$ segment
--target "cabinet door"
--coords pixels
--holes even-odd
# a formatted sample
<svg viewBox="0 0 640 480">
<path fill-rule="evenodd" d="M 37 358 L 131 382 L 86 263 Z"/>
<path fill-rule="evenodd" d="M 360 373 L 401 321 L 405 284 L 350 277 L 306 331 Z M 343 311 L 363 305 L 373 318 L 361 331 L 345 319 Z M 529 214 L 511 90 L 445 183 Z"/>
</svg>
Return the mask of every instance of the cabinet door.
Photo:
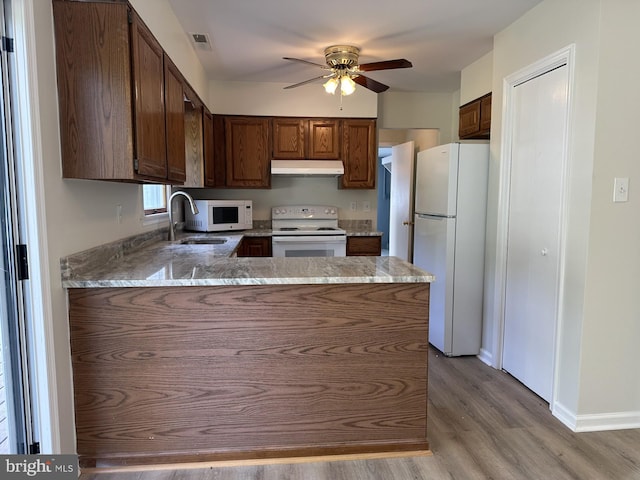
<svg viewBox="0 0 640 480">
<path fill-rule="evenodd" d="M 221 115 L 213 115 L 213 161 L 214 165 L 212 174 L 214 182 L 213 184 L 207 186 L 222 187 L 226 186 L 226 160 L 225 137 L 225 117 Z"/>
<path fill-rule="evenodd" d="M 214 151 L 214 137 L 213 116 L 205 107 L 203 110 L 203 155 L 204 177 L 204 187 L 215 187 L 215 174 Z"/>
<path fill-rule="evenodd" d="M 313 119 L 308 121 L 308 137 L 309 141 L 308 154 L 308 158 L 313 159 L 340 159 L 340 121 L 336 119 Z"/>
<path fill-rule="evenodd" d="M 491 94 L 481 98 L 480 103 L 480 117 L 479 128 L 480 132 L 488 136 L 490 132 L 491 126 L 491 110 L 492 98 Z"/>
<path fill-rule="evenodd" d="M 273 158 L 278 159 L 301 159 L 305 158 L 305 120 L 294 118 L 274 118 L 272 122 L 273 127 Z"/>
<path fill-rule="evenodd" d="M 226 180 L 226 186 L 231 187 L 262 188 L 269 188 L 271 179 L 270 172 L 270 154 L 271 150 L 269 140 L 270 136 L 269 119 L 262 117 L 225 117 Z"/>
<path fill-rule="evenodd" d="M 459 113 L 459 137 L 462 139 L 476 134 L 479 132 L 480 124 L 480 101 L 478 100 L 462 106 L 461 105 Z"/>
<path fill-rule="evenodd" d="M 241 242 L 237 257 L 271 257 L 272 255 L 271 237 L 244 237 Z"/>
<path fill-rule="evenodd" d="M 182 76 L 177 68 L 165 53 L 164 59 L 165 105 L 166 129 L 167 173 L 167 180 L 171 183 L 184 183 L 186 178 L 185 149 L 185 122 L 184 85 Z"/>
<path fill-rule="evenodd" d="M 347 236 L 346 256 L 381 256 L 381 236 Z"/>
<path fill-rule="evenodd" d="M 88 3 L 55 1 L 53 7 L 55 34 L 58 98 L 63 178 L 70 178 L 131 180 L 135 178 L 133 159 L 133 139 L 130 43 L 127 4 Z"/>
<path fill-rule="evenodd" d="M 161 47 L 136 13 L 132 10 L 132 57 L 135 99 L 134 100 L 135 132 L 135 151 L 134 158 L 137 162 L 137 171 L 139 175 L 161 179 L 167 179 L 166 134 L 164 96 L 164 72 L 163 51 Z"/>
<path fill-rule="evenodd" d="M 375 188 L 376 168 L 376 160 L 377 156 L 376 147 L 376 124 L 375 120 L 362 119 L 345 119 L 343 122 L 343 130 L 342 134 L 343 142 L 342 148 L 345 173 L 341 178 L 341 186 L 344 188 L 366 188 L 370 189 Z"/>
</svg>

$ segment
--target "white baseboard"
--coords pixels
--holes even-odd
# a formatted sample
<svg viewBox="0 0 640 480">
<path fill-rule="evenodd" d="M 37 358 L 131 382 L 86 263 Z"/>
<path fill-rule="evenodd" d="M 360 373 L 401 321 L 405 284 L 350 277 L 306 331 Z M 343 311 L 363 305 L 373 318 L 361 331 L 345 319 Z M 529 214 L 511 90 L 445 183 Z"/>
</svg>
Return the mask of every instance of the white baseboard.
<svg viewBox="0 0 640 480">
<path fill-rule="evenodd" d="M 479 354 L 477 356 L 481 361 L 489 366 L 493 367 L 493 357 L 492 353 L 485 349 L 481 349 Z"/>
<path fill-rule="evenodd" d="M 577 415 L 561 405 L 556 403 L 552 410 L 553 415 L 574 432 L 583 432 L 606 431 L 628 429 L 636 429 L 640 428 L 640 411 L 623 412 L 596 414 Z"/>
</svg>

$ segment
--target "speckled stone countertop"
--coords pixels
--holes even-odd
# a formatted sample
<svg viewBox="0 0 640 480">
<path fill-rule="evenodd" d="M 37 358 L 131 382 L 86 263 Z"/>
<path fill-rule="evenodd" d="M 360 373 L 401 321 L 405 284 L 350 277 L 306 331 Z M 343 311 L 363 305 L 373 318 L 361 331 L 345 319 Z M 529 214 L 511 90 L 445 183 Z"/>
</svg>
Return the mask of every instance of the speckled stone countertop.
<svg viewBox="0 0 640 480">
<path fill-rule="evenodd" d="M 265 231 L 253 231 L 229 234 L 206 234 L 180 233 L 175 242 L 165 241 L 166 231 L 156 231 L 151 233 L 101 246 L 61 259 L 62 285 L 67 288 L 136 287 L 171 286 L 301 284 L 352 283 L 429 283 L 435 279 L 432 275 L 396 257 L 322 257 L 294 258 L 262 257 L 238 258 L 233 255 L 243 235 L 264 235 Z M 213 237 L 226 240 L 224 244 L 184 244 L 185 240 L 200 240 Z"/>
</svg>

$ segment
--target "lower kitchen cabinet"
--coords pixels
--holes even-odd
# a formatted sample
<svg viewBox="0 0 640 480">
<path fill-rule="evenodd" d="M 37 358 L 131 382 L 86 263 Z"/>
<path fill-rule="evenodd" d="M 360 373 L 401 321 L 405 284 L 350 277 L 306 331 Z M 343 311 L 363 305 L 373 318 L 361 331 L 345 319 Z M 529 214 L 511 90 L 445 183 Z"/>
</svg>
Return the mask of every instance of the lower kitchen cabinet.
<svg viewBox="0 0 640 480">
<path fill-rule="evenodd" d="M 272 257 L 272 248 L 271 237 L 244 237 L 241 242 L 237 252 L 237 257 Z"/>
<path fill-rule="evenodd" d="M 346 252 L 347 256 L 381 256 L 381 236 L 348 236 L 347 241 Z"/>
</svg>

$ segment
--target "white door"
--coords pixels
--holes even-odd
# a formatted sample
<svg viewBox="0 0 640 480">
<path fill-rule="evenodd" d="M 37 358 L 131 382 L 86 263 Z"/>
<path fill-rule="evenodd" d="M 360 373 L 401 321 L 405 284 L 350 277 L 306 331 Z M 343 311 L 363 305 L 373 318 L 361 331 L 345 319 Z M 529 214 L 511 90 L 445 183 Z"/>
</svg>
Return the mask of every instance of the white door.
<svg viewBox="0 0 640 480">
<path fill-rule="evenodd" d="M 414 141 L 392 146 L 392 169 L 390 195 L 389 234 L 389 256 L 395 256 L 411 263 L 412 257 L 413 213 L 414 166 L 415 162 Z"/>
<path fill-rule="evenodd" d="M 544 399 L 550 401 L 552 392 L 559 281 L 560 241 L 566 121 L 567 115 L 568 67 L 565 65 L 514 87 L 513 95 L 514 109 L 509 211 L 508 222 L 503 368 Z"/>
</svg>

